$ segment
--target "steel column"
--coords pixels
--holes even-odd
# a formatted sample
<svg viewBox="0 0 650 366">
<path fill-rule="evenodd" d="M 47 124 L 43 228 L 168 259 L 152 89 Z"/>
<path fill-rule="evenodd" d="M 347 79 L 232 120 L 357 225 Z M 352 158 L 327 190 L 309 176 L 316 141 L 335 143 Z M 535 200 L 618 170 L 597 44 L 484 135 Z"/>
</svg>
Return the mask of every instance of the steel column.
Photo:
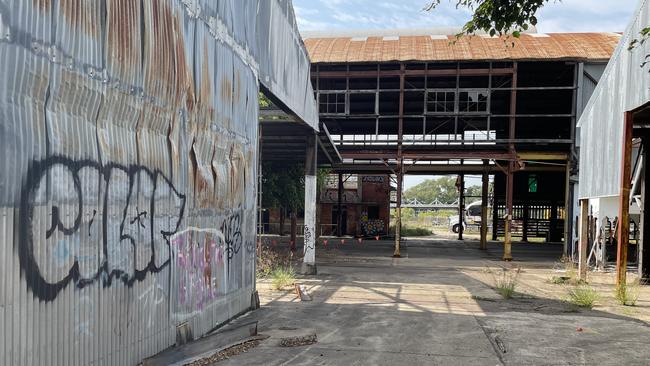
<svg viewBox="0 0 650 366">
<path fill-rule="evenodd" d="M 337 231 L 336 233 L 339 238 L 344 234 L 342 231 L 343 218 L 342 207 L 342 198 L 344 193 L 343 174 L 339 172 L 338 177 L 338 186 L 337 209 Z"/>
<path fill-rule="evenodd" d="M 465 187 L 464 180 L 464 174 L 462 173 L 458 176 L 459 182 L 459 187 L 458 185 L 459 193 L 458 211 L 459 219 L 459 223 L 458 240 L 463 240 L 463 234 L 464 230 L 463 226 L 464 220 L 464 201 L 465 197 L 464 192 Z"/>
<path fill-rule="evenodd" d="M 488 160 L 483 160 L 484 171 L 482 177 L 482 187 L 481 194 L 482 198 L 481 211 L 481 218 L 480 241 L 480 250 L 487 250 L 487 237 L 488 225 L 487 221 L 488 215 L 488 205 L 489 183 L 489 176 L 488 174 L 489 164 Z"/>
<path fill-rule="evenodd" d="M 508 164 L 507 172 L 506 195 L 505 235 L 503 260 L 508 261 L 512 260 L 511 244 L 512 240 L 513 191 L 514 189 L 514 180 L 513 176 L 515 168 L 515 162 L 511 160 Z M 517 70 L 518 66 L 516 62 L 513 63 L 512 86 L 510 105 L 509 132 L 509 152 L 514 156 L 516 156 L 516 148 L 514 143 L 516 127 L 515 125 L 516 121 L 515 117 L 517 108 Z"/>
<path fill-rule="evenodd" d="M 646 206 L 648 182 L 650 182 L 650 170 L 645 166 L 643 172 L 643 179 L 641 185 L 641 200 L 642 204 L 640 221 L 641 225 L 640 230 L 639 257 L 639 274 L 640 278 L 648 278 L 650 275 L 650 245 L 645 245 L 646 238 L 650 238 L 650 235 L 647 235 L 646 231 L 650 229 L 650 212 L 646 212 Z M 649 141 L 648 136 L 644 136 L 643 141 L 643 161 L 647 162 L 650 157 L 648 153 L 648 145 Z"/>
<path fill-rule="evenodd" d="M 401 207 L 403 178 L 404 170 L 403 149 L 403 133 L 404 111 L 404 100 L 405 78 L 405 66 L 402 62 L 400 65 L 400 84 L 399 107 L 398 134 L 398 150 L 397 155 L 398 159 L 397 182 L 397 191 L 396 214 L 395 247 L 393 257 L 400 257 L 401 255 L 400 251 L 401 237 Z"/>
<path fill-rule="evenodd" d="M 589 220 L 589 199 L 584 199 L 580 201 L 580 211 L 579 226 L 580 228 L 579 245 L 578 251 L 579 255 L 578 267 L 579 271 L 579 278 L 582 280 L 586 280 L 587 272 L 587 254 L 588 242 Z"/>
<path fill-rule="evenodd" d="M 617 260 L 616 266 L 617 272 L 617 285 L 620 291 L 626 283 L 627 259 L 627 255 L 629 239 L 629 213 L 630 199 L 631 177 L 631 158 L 632 144 L 633 122 L 633 112 L 626 112 L 624 120 L 624 129 L 622 145 L 622 156 L 620 190 L 620 195 L 618 221 Z"/>
</svg>

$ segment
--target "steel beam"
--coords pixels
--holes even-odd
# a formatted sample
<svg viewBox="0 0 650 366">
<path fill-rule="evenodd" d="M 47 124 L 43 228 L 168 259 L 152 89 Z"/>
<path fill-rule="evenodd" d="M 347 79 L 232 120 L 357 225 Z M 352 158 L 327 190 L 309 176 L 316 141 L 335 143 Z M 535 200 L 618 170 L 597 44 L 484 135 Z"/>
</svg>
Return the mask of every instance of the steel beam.
<svg viewBox="0 0 650 366">
<path fill-rule="evenodd" d="M 457 76 L 457 69 L 446 69 L 438 70 L 434 69 L 420 70 L 407 70 L 400 68 L 400 70 L 376 70 L 354 71 L 319 71 L 314 74 L 318 79 L 323 78 L 339 78 L 356 77 L 361 78 L 382 77 L 415 76 Z M 490 68 L 480 69 L 460 69 L 460 76 L 486 76 L 490 74 Z M 514 70 L 513 68 L 506 68 L 502 69 L 493 69 L 491 73 L 494 75 L 509 75 L 513 74 Z M 404 66 L 403 62 L 400 66 Z"/>
</svg>

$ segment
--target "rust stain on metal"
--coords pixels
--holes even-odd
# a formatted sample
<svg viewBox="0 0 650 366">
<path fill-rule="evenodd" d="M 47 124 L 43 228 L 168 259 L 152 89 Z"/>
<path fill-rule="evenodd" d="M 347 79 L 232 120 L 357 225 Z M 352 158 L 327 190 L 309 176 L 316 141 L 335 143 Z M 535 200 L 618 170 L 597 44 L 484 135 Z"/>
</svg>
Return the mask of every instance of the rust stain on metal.
<svg viewBox="0 0 650 366">
<path fill-rule="evenodd" d="M 239 206 L 244 200 L 245 175 L 240 173 L 246 172 L 248 165 L 243 153 L 241 146 L 237 143 L 233 143 L 230 151 L 229 158 L 231 163 L 230 180 L 230 190 L 229 195 L 231 198 L 231 205 L 235 207 Z"/>
<path fill-rule="evenodd" d="M 201 65 L 200 86 L 198 91 L 198 95 L 196 99 L 197 106 L 196 111 L 198 122 L 205 123 L 214 121 L 215 111 L 212 100 L 212 80 L 213 78 L 210 72 L 210 65 L 209 50 L 207 40 L 204 40 L 203 47 L 203 55 Z"/>
<path fill-rule="evenodd" d="M 145 22 L 146 27 L 150 28 L 147 33 L 150 35 L 145 42 L 146 54 L 146 72 L 147 78 L 145 82 L 145 88 L 151 93 L 169 102 L 173 102 L 177 96 L 175 60 L 175 42 L 173 20 L 173 15 L 167 3 L 160 2 L 156 0 L 149 1 L 151 13 L 151 19 Z"/>
<path fill-rule="evenodd" d="M 173 25 L 175 38 L 174 42 L 175 46 L 176 60 L 175 65 L 176 87 L 176 104 L 180 106 L 182 102 L 182 98 L 185 97 L 185 105 L 189 114 L 193 113 L 195 104 L 194 87 L 193 81 L 186 57 L 186 53 L 184 31 L 180 24 L 179 14 L 173 17 Z"/>
<path fill-rule="evenodd" d="M 305 39 L 304 43 L 313 63 L 342 62 L 414 61 L 488 60 L 511 59 L 569 59 L 606 60 L 610 58 L 620 39 L 620 35 L 612 33 L 552 33 L 542 36 L 524 34 L 518 39 L 498 37 L 462 37 L 453 44 L 447 40 L 434 40 L 429 37 L 415 36 L 402 36 L 397 40 L 385 40 L 380 37 L 369 37 L 364 41 L 352 41 L 351 37 L 327 38 L 313 38 Z"/>
<path fill-rule="evenodd" d="M 235 69 L 235 73 L 233 89 L 233 99 L 235 104 L 239 103 L 241 99 L 242 87 L 241 76 L 239 68 Z"/>
<path fill-rule="evenodd" d="M 140 39 L 140 2 L 133 0 L 107 0 L 107 38 L 108 46 L 107 54 L 108 58 L 122 75 L 133 75 L 138 72 L 140 63 L 141 55 L 139 37 Z"/>
<path fill-rule="evenodd" d="M 97 12 L 96 7 L 99 7 L 99 3 L 95 1 L 63 0 L 59 0 L 59 6 L 63 15 L 75 29 L 79 29 L 88 34 L 94 37 L 98 37 L 98 31 L 97 27 L 99 23 L 98 21 L 99 17 L 95 18 Z"/>
<path fill-rule="evenodd" d="M 233 90 L 232 81 L 226 77 L 221 80 L 220 88 L 221 86 L 221 97 L 222 101 L 226 103 L 230 103 L 232 102 L 233 94 Z"/>
<path fill-rule="evenodd" d="M 34 5 L 40 9 L 43 10 L 49 10 L 51 6 L 51 0 L 33 0 Z"/>
</svg>

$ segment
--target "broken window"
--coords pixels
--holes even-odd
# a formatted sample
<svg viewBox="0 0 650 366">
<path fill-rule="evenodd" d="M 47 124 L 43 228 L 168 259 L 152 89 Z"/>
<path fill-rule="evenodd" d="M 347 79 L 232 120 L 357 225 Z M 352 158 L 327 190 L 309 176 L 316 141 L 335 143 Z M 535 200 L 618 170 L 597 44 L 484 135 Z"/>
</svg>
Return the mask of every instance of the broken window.
<svg viewBox="0 0 650 366">
<path fill-rule="evenodd" d="M 487 104 L 488 98 L 488 94 L 487 90 L 473 90 L 469 91 L 459 91 L 459 112 L 464 113 L 476 113 L 487 112 L 488 108 Z"/>
</svg>

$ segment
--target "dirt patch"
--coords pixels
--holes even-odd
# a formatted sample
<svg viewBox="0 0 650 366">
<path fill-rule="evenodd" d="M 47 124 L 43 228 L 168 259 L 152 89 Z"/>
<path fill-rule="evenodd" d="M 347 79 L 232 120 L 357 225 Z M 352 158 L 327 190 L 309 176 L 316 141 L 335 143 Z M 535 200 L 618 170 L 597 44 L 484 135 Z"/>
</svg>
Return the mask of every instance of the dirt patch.
<svg viewBox="0 0 650 366">
<path fill-rule="evenodd" d="M 290 337 L 281 339 L 280 346 L 285 347 L 295 347 L 309 345 L 317 343 L 317 337 L 316 333 L 311 335 L 304 336 L 298 337 Z"/>
<path fill-rule="evenodd" d="M 248 341 L 242 343 L 225 349 L 216 353 L 209 357 L 186 364 L 186 366 L 203 366 L 212 365 L 217 363 L 228 359 L 239 354 L 247 352 L 252 349 L 256 347 L 260 344 L 262 340 L 257 339 Z"/>
</svg>

